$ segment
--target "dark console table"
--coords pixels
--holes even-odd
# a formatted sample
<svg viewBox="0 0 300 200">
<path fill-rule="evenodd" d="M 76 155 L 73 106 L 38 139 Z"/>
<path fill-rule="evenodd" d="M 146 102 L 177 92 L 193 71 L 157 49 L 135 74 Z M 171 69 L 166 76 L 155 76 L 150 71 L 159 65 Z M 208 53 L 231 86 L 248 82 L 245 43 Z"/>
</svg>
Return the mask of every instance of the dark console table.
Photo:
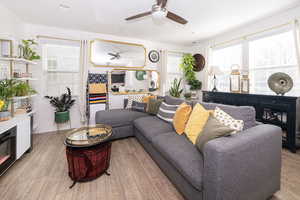
<svg viewBox="0 0 300 200">
<path fill-rule="evenodd" d="M 256 120 L 263 123 L 267 124 L 271 124 L 279 126 L 283 129 L 283 147 L 288 148 L 290 151 L 295 153 L 298 148 L 300 147 L 299 143 L 300 139 L 300 133 L 296 130 L 299 130 L 299 124 L 297 120 L 298 104 L 298 97 L 282 96 L 269 95 L 247 94 L 232 93 L 222 92 L 217 92 L 203 91 L 203 102 L 209 102 L 218 103 L 231 105 L 242 106 L 253 106 L 256 111 Z"/>
</svg>

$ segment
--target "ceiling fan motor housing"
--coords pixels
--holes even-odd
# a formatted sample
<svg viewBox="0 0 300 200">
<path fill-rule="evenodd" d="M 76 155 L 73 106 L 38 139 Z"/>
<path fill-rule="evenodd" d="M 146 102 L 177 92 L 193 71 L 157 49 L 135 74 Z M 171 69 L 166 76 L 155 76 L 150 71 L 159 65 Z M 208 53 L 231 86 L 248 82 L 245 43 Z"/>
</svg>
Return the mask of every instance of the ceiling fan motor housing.
<svg viewBox="0 0 300 200">
<path fill-rule="evenodd" d="M 162 8 L 160 5 L 156 5 L 156 4 L 152 6 L 152 16 L 156 18 L 162 18 L 167 16 L 167 12 L 168 12 L 166 8 Z"/>
</svg>

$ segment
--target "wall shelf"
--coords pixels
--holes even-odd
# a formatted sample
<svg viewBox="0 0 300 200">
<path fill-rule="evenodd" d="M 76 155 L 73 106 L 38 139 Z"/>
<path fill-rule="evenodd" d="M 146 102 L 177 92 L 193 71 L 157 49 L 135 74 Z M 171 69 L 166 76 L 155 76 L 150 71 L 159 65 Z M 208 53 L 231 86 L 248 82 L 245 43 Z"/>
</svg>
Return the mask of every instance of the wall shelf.
<svg viewBox="0 0 300 200">
<path fill-rule="evenodd" d="M 39 79 L 29 77 L 25 77 L 23 78 L 14 78 L 12 79 L 23 81 L 36 81 Z"/>
<path fill-rule="evenodd" d="M 31 98 L 37 96 L 37 94 L 32 94 L 34 95 L 24 96 L 14 97 L 12 98 L 14 101 L 26 99 Z"/>
<path fill-rule="evenodd" d="M 33 65 L 37 65 L 37 63 L 29 60 L 27 60 L 23 58 L 6 57 L 0 57 L 0 61 L 11 61 L 17 63 L 28 64 Z"/>
</svg>

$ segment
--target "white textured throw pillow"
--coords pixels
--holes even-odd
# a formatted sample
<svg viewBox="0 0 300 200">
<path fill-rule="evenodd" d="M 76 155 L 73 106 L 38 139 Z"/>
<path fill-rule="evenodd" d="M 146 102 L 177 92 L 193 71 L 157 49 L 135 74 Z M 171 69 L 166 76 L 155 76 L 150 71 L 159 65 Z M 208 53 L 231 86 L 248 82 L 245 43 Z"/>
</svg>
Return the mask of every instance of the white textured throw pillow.
<svg viewBox="0 0 300 200">
<path fill-rule="evenodd" d="M 132 95 L 128 96 L 128 102 L 126 108 L 128 109 L 132 107 L 132 102 L 134 101 L 139 102 L 143 102 L 143 99 L 145 95 Z"/>
<path fill-rule="evenodd" d="M 216 107 L 214 111 L 213 116 L 221 123 L 226 126 L 231 128 L 235 130 L 232 134 L 234 134 L 238 132 L 243 130 L 244 125 L 244 121 L 242 120 L 237 120 L 235 119 L 225 112 L 218 107 Z"/>
</svg>

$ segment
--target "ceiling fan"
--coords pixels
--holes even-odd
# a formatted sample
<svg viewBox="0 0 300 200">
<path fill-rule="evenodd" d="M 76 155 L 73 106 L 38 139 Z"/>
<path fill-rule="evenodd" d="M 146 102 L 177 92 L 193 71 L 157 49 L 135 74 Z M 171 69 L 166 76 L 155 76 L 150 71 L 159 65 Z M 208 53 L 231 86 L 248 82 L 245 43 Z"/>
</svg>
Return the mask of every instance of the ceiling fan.
<svg viewBox="0 0 300 200">
<path fill-rule="evenodd" d="M 165 17 L 166 17 L 176 22 L 181 24 L 185 24 L 189 22 L 185 19 L 171 12 L 166 9 L 167 0 L 157 0 L 157 4 L 154 4 L 151 11 L 142 13 L 125 19 L 127 21 L 139 18 L 150 15 L 152 15 L 153 18 L 161 19 Z"/>
<path fill-rule="evenodd" d="M 117 59 L 117 60 L 121 58 L 121 57 L 120 53 L 109 53 L 107 54 L 113 57 L 109 60 L 113 60 Z"/>
</svg>

